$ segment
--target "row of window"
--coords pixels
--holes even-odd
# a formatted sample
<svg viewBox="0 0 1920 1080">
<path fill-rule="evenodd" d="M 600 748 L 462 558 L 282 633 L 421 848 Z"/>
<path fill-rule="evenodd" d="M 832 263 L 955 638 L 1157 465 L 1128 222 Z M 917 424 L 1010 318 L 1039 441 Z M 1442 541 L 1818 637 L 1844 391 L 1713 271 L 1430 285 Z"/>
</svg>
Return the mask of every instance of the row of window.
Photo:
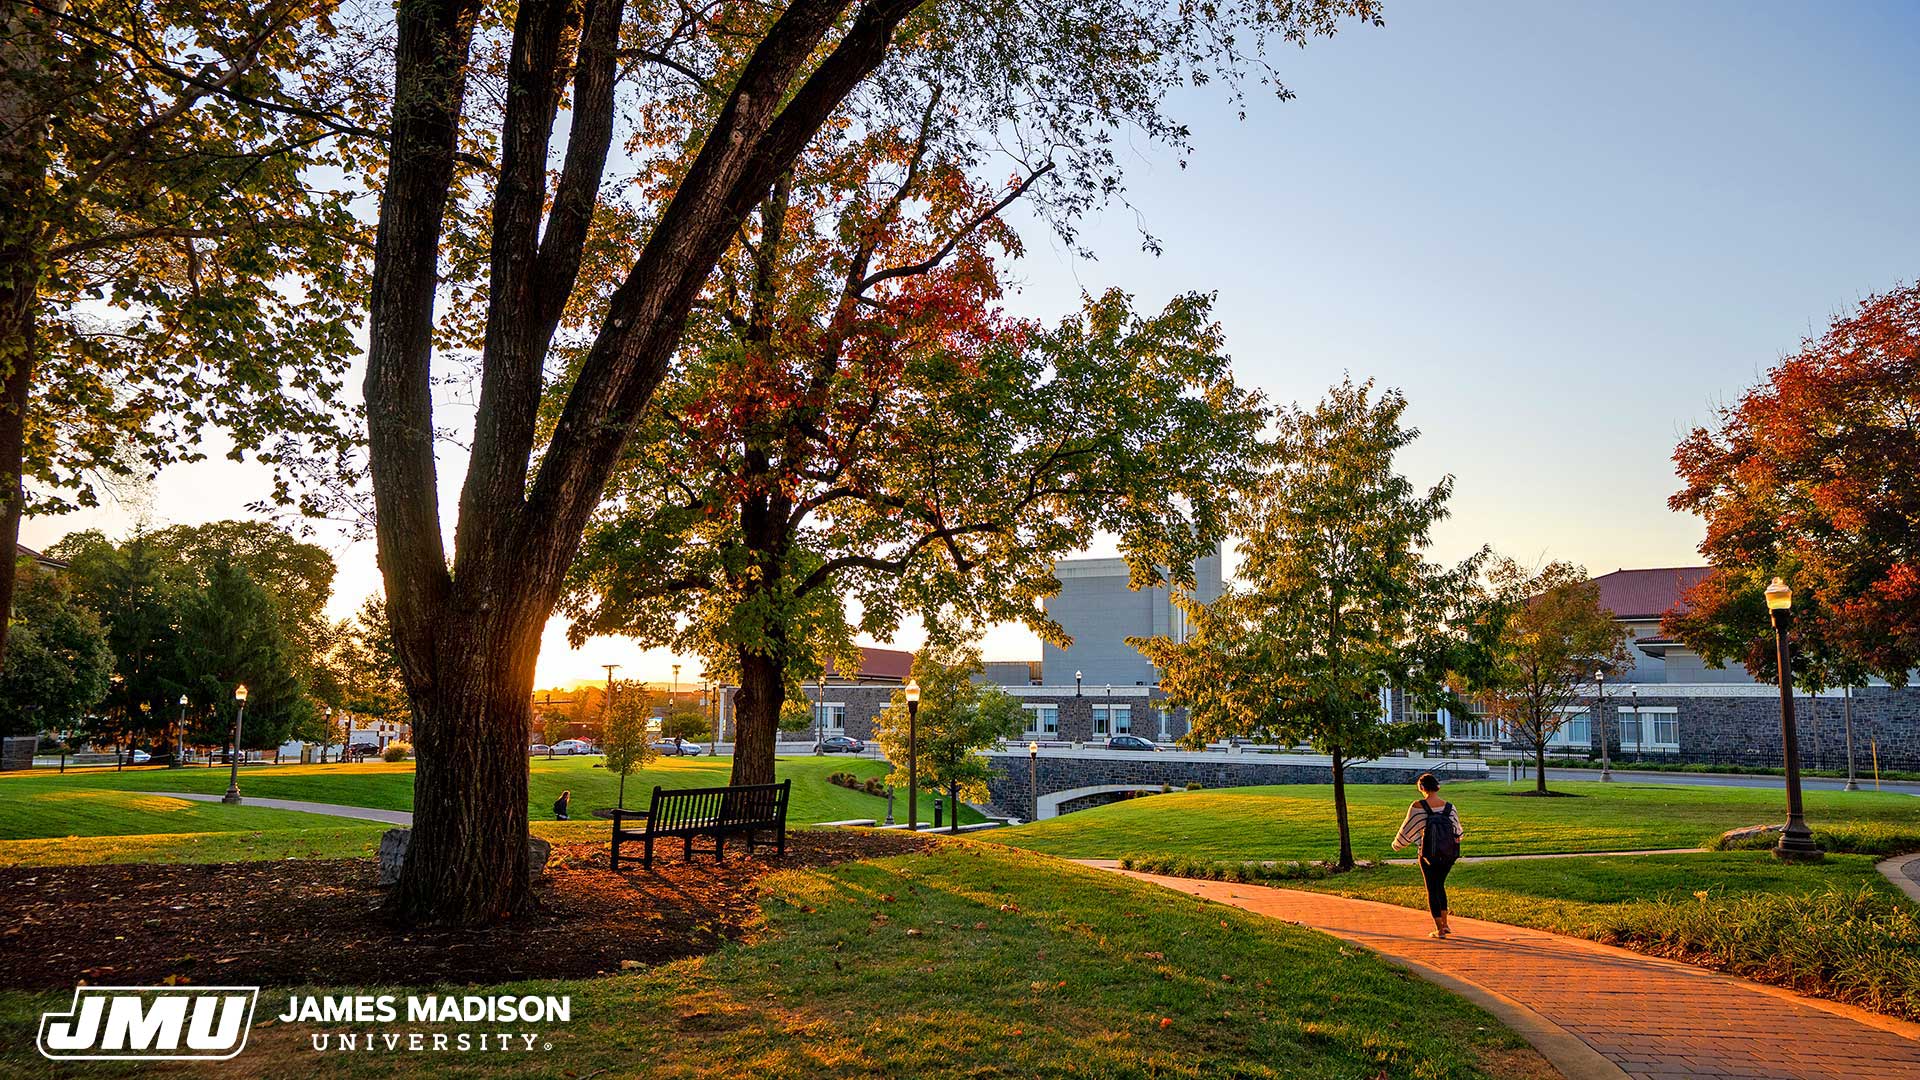
<svg viewBox="0 0 1920 1080">
<path fill-rule="evenodd" d="M 1099 703 L 1092 706 L 1093 732 L 1099 738 L 1133 733 L 1132 705 Z M 1055 704 L 1028 704 L 1023 707 L 1030 713 L 1025 736 L 1031 738 L 1051 738 L 1059 735 L 1059 706 Z M 814 723 L 829 735 L 844 731 L 846 712 L 845 703 L 822 702 L 814 707 Z M 1161 736 L 1166 735 L 1165 714 L 1160 712 Z"/>
<path fill-rule="evenodd" d="M 1117 704 L 1101 703 L 1092 705 L 1093 735 L 1101 738 L 1132 733 L 1132 710 L 1130 704 Z M 1055 704 L 1028 704 L 1023 707 L 1029 712 L 1026 736 L 1037 738 L 1057 737 L 1059 733 L 1059 706 Z M 1161 714 L 1161 735 L 1165 735 L 1165 716 Z"/>
<path fill-rule="evenodd" d="M 1620 706 L 1614 711 L 1618 745 L 1630 749 L 1668 750 L 1678 748 L 1678 708 L 1669 706 L 1632 707 Z M 1508 735 L 1502 723 L 1477 711 L 1465 717 L 1454 717 L 1447 709 L 1414 713 L 1414 719 L 1440 723 L 1449 741 L 1493 743 L 1507 741 Z M 1549 741 L 1552 746 L 1594 746 L 1594 735 L 1590 707 L 1581 706 L 1562 710 L 1566 717 Z"/>
</svg>

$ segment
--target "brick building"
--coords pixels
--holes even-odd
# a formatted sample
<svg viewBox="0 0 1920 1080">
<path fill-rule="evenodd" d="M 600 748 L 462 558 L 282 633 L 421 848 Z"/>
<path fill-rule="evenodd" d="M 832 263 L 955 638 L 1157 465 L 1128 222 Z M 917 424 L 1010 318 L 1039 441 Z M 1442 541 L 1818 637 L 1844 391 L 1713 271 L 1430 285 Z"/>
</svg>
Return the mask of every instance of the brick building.
<svg viewBox="0 0 1920 1080">
<path fill-rule="evenodd" d="M 1630 665 L 1609 674 L 1573 707 L 1551 746 L 1557 753 L 1597 757 L 1603 733 L 1615 758 L 1778 766 L 1783 756 L 1777 686 L 1755 681 L 1743 667 L 1716 668 L 1659 628 L 1664 613 L 1682 606 L 1684 591 L 1709 573 L 1708 566 L 1618 570 L 1596 579 L 1602 605 L 1611 611 L 1629 639 Z M 1843 769 L 1846 762 L 1846 718 L 1851 713 L 1856 762 L 1864 775 L 1876 754 L 1881 768 L 1920 768 L 1920 688 L 1895 688 L 1876 678 L 1864 686 L 1797 695 L 1796 716 L 1804 766 Z M 1455 717 L 1440 709 L 1437 716 L 1455 747 L 1488 748 L 1508 745 L 1497 726 L 1482 716 Z"/>
</svg>

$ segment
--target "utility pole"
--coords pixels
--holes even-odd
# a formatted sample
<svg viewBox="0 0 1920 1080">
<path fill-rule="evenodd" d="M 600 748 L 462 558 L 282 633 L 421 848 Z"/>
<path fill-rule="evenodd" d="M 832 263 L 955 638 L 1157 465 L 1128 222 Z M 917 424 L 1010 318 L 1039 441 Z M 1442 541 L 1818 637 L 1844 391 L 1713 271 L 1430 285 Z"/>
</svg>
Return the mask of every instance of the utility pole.
<svg viewBox="0 0 1920 1080">
<path fill-rule="evenodd" d="M 611 707 L 614 690 L 614 670 L 623 665 L 613 664 L 603 664 L 602 666 L 607 672 L 607 679 L 606 700 L 603 706 L 603 715 L 602 738 L 604 739 L 608 724 L 611 718 Z"/>
</svg>

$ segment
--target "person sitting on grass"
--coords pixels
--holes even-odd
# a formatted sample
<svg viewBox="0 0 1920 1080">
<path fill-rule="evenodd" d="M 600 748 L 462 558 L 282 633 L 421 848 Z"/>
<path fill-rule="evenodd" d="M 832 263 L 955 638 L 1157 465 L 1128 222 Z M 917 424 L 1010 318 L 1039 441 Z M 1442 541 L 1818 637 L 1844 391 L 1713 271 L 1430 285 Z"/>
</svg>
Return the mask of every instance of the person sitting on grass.
<svg viewBox="0 0 1920 1080">
<path fill-rule="evenodd" d="M 570 790 L 563 790 L 554 804 L 554 813 L 557 820 L 564 821 L 570 820 L 569 816 L 570 798 Z"/>
<path fill-rule="evenodd" d="M 1439 781 L 1432 773 L 1423 773 L 1415 782 L 1423 797 L 1412 804 L 1392 846 L 1398 850 L 1418 843 L 1420 852 L 1419 864 L 1427 891 L 1430 912 L 1436 927 L 1429 937 L 1442 938 L 1450 936 L 1445 878 L 1460 856 L 1459 840 L 1463 831 L 1456 808 L 1438 796 Z"/>
</svg>

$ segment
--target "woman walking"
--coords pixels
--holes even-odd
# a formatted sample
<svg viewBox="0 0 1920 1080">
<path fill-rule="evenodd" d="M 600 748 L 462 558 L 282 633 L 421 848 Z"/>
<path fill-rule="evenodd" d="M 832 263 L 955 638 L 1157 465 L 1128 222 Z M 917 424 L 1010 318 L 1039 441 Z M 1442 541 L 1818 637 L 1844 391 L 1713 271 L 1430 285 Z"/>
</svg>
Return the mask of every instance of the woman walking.
<svg viewBox="0 0 1920 1080">
<path fill-rule="evenodd" d="M 1429 936 L 1439 938 L 1450 937 L 1445 879 L 1459 857 L 1459 841 L 1463 831 L 1456 808 L 1438 795 L 1439 783 L 1433 773 L 1424 773 L 1416 781 L 1423 798 L 1412 803 L 1392 846 L 1397 850 L 1417 844 L 1420 851 L 1419 864 L 1425 884 L 1435 929 Z"/>
</svg>

